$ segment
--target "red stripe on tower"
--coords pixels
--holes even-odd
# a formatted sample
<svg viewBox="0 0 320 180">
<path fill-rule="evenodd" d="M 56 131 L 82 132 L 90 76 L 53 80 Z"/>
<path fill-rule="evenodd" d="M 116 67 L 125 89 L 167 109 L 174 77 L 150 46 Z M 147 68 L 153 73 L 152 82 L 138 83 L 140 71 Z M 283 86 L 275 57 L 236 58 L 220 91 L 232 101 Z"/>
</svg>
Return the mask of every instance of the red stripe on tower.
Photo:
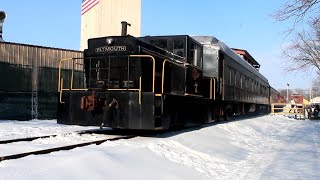
<svg viewBox="0 0 320 180">
<path fill-rule="evenodd" d="M 85 0 L 82 2 L 82 6 L 81 13 L 82 15 L 89 11 L 91 9 L 101 1 L 99 0 Z"/>
</svg>

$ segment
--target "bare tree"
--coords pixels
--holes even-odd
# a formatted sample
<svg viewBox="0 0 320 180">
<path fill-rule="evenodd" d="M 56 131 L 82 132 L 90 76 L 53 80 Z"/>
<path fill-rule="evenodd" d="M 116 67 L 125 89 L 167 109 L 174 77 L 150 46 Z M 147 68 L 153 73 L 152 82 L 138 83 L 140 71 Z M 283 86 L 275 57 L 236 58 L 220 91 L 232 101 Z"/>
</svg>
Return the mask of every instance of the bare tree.
<svg viewBox="0 0 320 180">
<path fill-rule="evenodd" d="M 277 91 L 286 98 L 287 98 L 287 95 L 289 96 L 295 93 L 295 91 L 291 89 L 290 90 L 289 88 L 287 92 L 287 89 L 278 89 Z M 288 94 L 286 93 L 288 92 Z"/>
<path fill-rule="evenodd" d="M 285 89 L 278 89 L 277 91 L 282 95 L 286 97 L 287 93 L 287 90 Z M 291 91 L 290 89 L 288 93 L 290 94 L 291 94 Z M 289 93 L 289 92 L 290 92 L 290 93 Z"/>
<path fill-rule="evenodd" d="M 305 99 L 309 99 L 309 89 L 302 89 L 298 88 L 300 89 L 294 89 L 293 92 L 294 94 L 298 94 L 303 96 Z"/>
<path fill-rule="evenodd" d="M 320 87 L 320 79 L 318 78 L 314 80 L 313 79 L 312 86 L 315 87 Z"/>
<path fill-rule="evenodd" d="M 284 56 L 291 62 L 287 69 L 289 71 L 300 71 L 307 70 L 311 68 L 315 68 L 320 77 L 320 0 L 286 0 L 282 5 L 280 9 L 274 13 L 274 18 L 279 21 L 284 21 L 293 20 L 293 24 L 292 28 L 288 30 L 290 34 L 291 33 L 295 30 L 295 34 L 291 34 L 292 36 L 292 41 L 289 46 L 285 48 L 283 52 Z M 297 28 L 298 23 L 302 27 L 306 24 L 308 24 L 307 29 L 305 28 Z M 307 19 L 307 23 L 303 21 Z"/>
<path fill-rule="evenodd" d="M 319 19 L 320 0 L 287 0 L 286 2 L 282 4 L 282 6 L 279 10 L 274 13 L 274 18 L 278 21 L 286 21 L 290 19 L 293 19 L 293 28 L 289 30 L 293 30 L 296 25 L 307 18 L 307 20 L 311 19 L 316 22 L 320 20 Z"/>
<path fill-rule="evenodd" d="M 320 34 L 319 23 L 312 23 L 311 26 L 311 32 L 308 32 L 304 31 L 296 34 L 295 38 L 293 39 L 291 43 L 283 52 L 284 56 L 288 58 L 292 62 L 290 66 L 288 66 L 287 70 L 289 71 L 293 71 L 297 70 L 299 71 L 303 70 L 307 70 L 311 68 L 315 68 L 319 75 L 320 77 Z"/>
<path fill-rule="evenodd" d="M 312 88 L 311 86 L 310 91 L 312 98 L 315 97 L 320 96 L 320 81 L 318 80 L 314 80 L 312 83 Z"/>
</svg>

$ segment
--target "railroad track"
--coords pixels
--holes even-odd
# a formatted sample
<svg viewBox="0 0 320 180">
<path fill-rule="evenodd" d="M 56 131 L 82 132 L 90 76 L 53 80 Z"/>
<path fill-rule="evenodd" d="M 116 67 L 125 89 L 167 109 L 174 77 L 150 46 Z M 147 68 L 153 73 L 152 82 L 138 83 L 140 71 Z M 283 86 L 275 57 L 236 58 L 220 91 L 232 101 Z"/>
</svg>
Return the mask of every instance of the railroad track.
<svg viewBox="0 0 320 180">
<path fill-rule="evenodd" d="M 16 159 L 22 158 L 26 156 L 33 155 L 47 154 L 53 152 L 55 152 L 63 150 L 70 150 L 79 147 L 81 147 L 95 144 L 98 145 L 107 141 L 114 141 L 122 139 L 130 139 L 136 137 L 136 135 L 126 135 L 128 136 L 123 136 L 110 138 L 106 138 L 104 139 L 86 142 L 69 145 L 62 146 L 50 148 L 39 150 L 31 151 L 22 153 L 12 154 L 13 155 L 0 156 L 0 162 L 2 161 Z M 26 138 L 22 138 L 20 139 L 17 140 L 23 141 L 27 141 Z M 40 137 L 33 137 L 34 139 L 38 139 L 42 137 Z M 53 136 L 41 136 L 47 138 Z M 18 142 L 20 141 L 15 141 L 11 140 L 14 142 Z M 12 143 L 9 139 L 8 142 Z M 28 139 L 32 139 L 33 138 L 28 138 Z"/>
<path fill-rule="evenodd" d="M 26 156 L 33 155 L 47 154 L 53 152 L 64 150 L 70 150 L 75 148 L 80 147 L 86 146 L 94 144 L 98 145 L 104 142 L 109 141 L 114 141 L 122 139 L 130 139 L 136 137 L 140 135 L 145 136 L 153 136 L 158 133 L 156 133 L 153 131 L 147 131 L 123 130 L 103 129 L 90 129 L 92 130 L 75 131 L 73 132 L 56 134 L 40 136 L 21 138 L 12 139 L 4 140 L 0 140 L 0 144 L 4 144 L 8 145 L 21 142 L 32 142 L 39 139 L 54 138 L 60 136 L 79 135 L 80 136 L 87 134 L 94 134 L 111 135 L 115 135 L 118 137 L 114 137 L 104 138 L 100 137 L 99 136 L 100 140 L 96 140 L 72 144 L 68 145 L 42 149 L 38 150 L 32 150 L 28 152 L 18 153 L 13 153 L 9 155 L 4 155 L 4 156 L 0 154 L 0 162 L 2 161 L 22 158 Z M 9 150 L 11 148 L 5 147 Z M 25 144 L 28 146 L 30 144 Z"/>
<path fill-rule="evenodd" d="M 98 145 L 107 141 L 114 141 L 122 139 L 130 139 L 136 137 L 140 135 L 144 136 L 151 137 L 155 136 L 156 134 L 160 134 L 168 132 L 181 131 L 185 131 L 192 130 L 206 126 L 207 125 L 194 125 L 186 128 L 180 128 L 173 130 L 168 131 L 170 130 L 156 132 L 152 131 L 123 131 L 107 129 L 96 129 L 90 130 L 78 131 L 62 134 L 57 134 L 41 136 L 33 137 L 21 138 L 6 140 L 2 140 L 1 139 L 0 144 L 7 144 L 26 141 L 32 141 L 38 139 L 42 139 L 55 137 L 60 136 L 65 136 L 73 134 L 83 135 L 84 134 L 94 134 L 115 135 L 119 135 L 119 137 L 106 138 L 104 139 L 85 142 L 62 146 L 44 149 L 32 151 L 21 153 L 19 153 L 3 156 L 0 155 L 0 162 L 2 161 L 22 158 L 31 155 L 38 155 L 65 150 L 70 150 L 79 147 L 81 147 L 95 144 Z M 215 123 L 206 124 L 208 125 L 217 124 L 217 122 L 213 122 Z M 127 135 L 122 135 L 123 133 Z"/>
<path fill-rule="evenodd" d="M 6 144 L 18 142 L 27 141 L 32 141 L 38 139 L 42 139 L 54 137 L 60 136 L 64 136 L 74 134 L 80 134 L 78 135 L 87 134 L 111 134 L 115 135 L 120 133 L 119 132 L 114 130 L 108 129 L 90 129 L 92 130 L 88 130 L 76 131 L 67 133 L 53 134 L 49 135 L 37 136 L 31 137 L 19 138 L 4 140 L 0 140 L 0 144 Z"/>
</svg>

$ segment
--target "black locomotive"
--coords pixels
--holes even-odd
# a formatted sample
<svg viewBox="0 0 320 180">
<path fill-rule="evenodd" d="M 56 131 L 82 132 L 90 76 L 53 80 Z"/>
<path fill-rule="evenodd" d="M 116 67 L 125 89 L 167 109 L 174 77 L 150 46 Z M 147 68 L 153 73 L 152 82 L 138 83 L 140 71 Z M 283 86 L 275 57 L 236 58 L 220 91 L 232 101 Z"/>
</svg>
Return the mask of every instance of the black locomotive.
<svg viewBox="0 0 320 180">
<path fill-rule="evenodd" d="M 68 82 L 63 82 L 62 76 L 59 72 L 59 84 L 58 123 L 62 124 L 89 125 L 125 129 L 138 129 L 151 130 L 166 129 L 177 126 L 206 123 L 221 119 L 225 119 L 236 114 L 261 113 L 267 113 L 270 109 L 270 87 L 267 79 L 259 73 L 254 64 L 250 64 L 216 38 L 208 36 L 190 36 L 186 35 L 170 36 L 149 36 L 137 38 L 129 36 L 114 36 L 90 39 L 88 41 L 88 49 L 85 50 L 83 59 L 68 59 L 76 64 L 83 64 L 83 70 L 85 78 L 84 89 L 72 88 L 74 79 L 72 75 Z"/>
</svg>

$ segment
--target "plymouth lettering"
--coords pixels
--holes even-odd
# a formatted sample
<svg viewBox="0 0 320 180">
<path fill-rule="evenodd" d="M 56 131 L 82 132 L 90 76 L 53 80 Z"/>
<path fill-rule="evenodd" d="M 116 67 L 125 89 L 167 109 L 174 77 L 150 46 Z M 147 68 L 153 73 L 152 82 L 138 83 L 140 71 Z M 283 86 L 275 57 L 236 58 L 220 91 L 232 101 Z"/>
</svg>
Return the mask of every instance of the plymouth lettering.
<svg viewBox="0 0 320 180">
<path fill-rule="evenodd" d="M 107 52 L 122 51 L 126 51 L 126 46 L 102 46 L 104 47 L 99 47 L 94 50 L 97 52 Z"/>
</svg>

